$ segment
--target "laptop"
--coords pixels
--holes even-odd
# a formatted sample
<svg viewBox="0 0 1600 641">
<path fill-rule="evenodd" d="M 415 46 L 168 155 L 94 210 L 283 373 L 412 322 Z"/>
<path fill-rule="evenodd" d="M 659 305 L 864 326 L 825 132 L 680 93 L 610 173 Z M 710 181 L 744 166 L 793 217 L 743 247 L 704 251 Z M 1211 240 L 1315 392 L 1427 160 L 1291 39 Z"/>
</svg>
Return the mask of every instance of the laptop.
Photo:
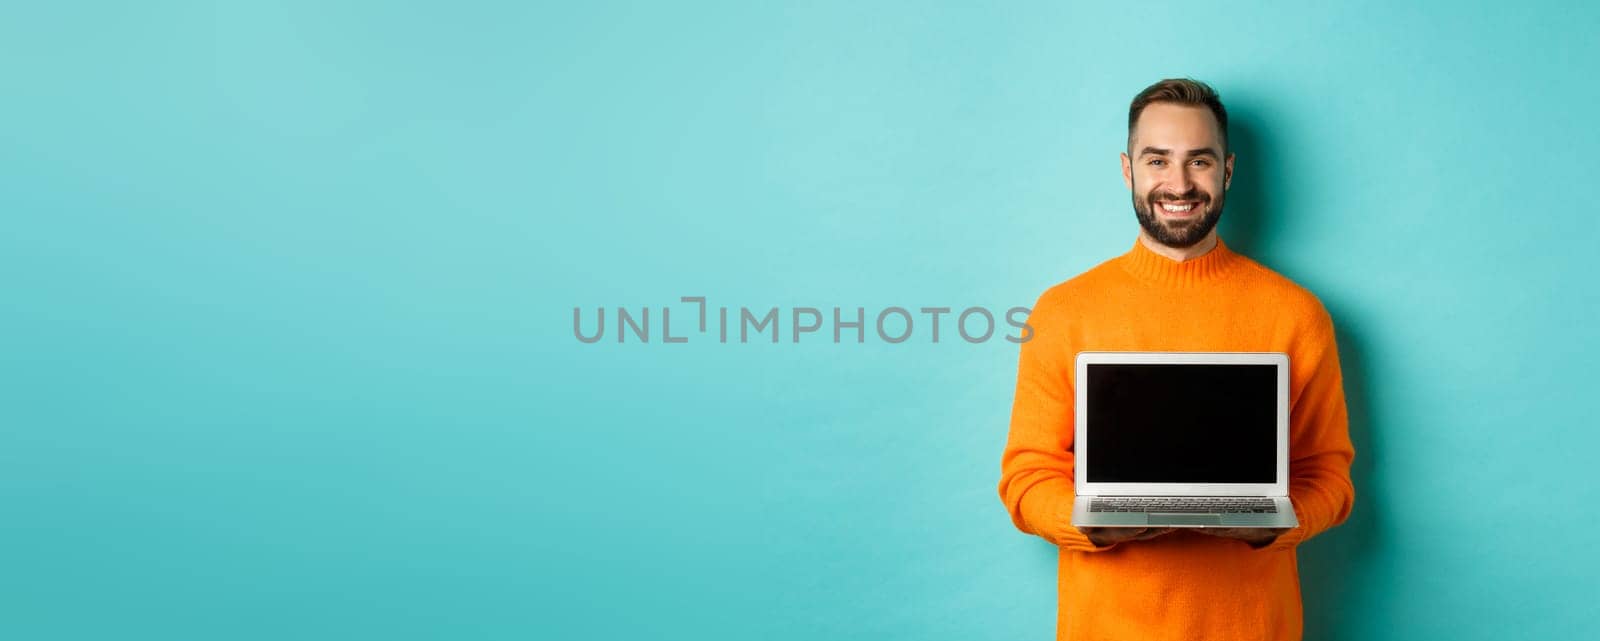
<svg viewBox="0 0 1600 641">
<path fill-rule="evenodd" d="M 1273 352 L 1082 352 L 1076 356 L 1075 461 L 1076 498 L 1071 523 L 1075 526 L 1103 527 L 1290 528 L 1299 525 L 1288 496 L 1289 355 Z"/>
</svg>

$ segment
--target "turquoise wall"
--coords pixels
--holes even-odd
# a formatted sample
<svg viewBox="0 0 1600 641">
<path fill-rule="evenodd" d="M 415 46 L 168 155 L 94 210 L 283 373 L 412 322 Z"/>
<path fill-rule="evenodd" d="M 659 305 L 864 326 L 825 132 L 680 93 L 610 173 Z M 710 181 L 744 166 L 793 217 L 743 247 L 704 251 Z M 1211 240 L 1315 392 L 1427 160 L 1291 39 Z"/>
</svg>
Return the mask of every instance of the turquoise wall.
<svg viewBox="0 0 1600 641">
<path fill-rule="evenodd" d="M 831 328 L 793 340 L 723 344 L 698 331 L 689 295 L 732 309 L 982 307 L 999 313 L 1131 246 L 1137 229 L 1118 170 L 1128 100 L 1155 79 L 1189 75 L 1214 84 L 1232 112 L 1238 165 L 1221 232 L 1230 244 L 1314 290 L 1335 317 L 1356 446 L 1357 508 L 1349 523 L 1300 549 L 1310 639 L 1565 639 L 1594 634 L 1600 569 L 1595 543 L 1597 232 L 1595 201 L 1600 8 L 1584 3 L 1339 3 L 1335 9 L 1266 2 L 953 7 L 919 4 L 296 3 L 15 5 L 0 22 L 0 204 L 0 355 L 0 637 L 11 639 L 1046 639 L 1055 629 L 1055 548 L 1014 529 L 995 493 L 1017 360 L 1014 343 L 957 341 L 948 323 L 937 345 L 923 326 L 905 343 L 831 341 Z M 573 308 L 652 308 L 651 342 L 575 339 Z M 688 343 L 662 342 L 660 307 Z"/>
</svg>

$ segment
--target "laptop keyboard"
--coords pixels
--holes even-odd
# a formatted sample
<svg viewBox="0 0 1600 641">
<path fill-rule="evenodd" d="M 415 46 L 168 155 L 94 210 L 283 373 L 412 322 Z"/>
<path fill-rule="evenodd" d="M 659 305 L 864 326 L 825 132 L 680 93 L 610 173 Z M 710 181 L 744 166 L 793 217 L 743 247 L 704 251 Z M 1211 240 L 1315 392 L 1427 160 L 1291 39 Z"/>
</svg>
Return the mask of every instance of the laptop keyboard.
<svg viewBox="0 0 1600 641">
<path fill-rule="evenodd" d="M 1187 513 L 1277 513 L 1276 506 L 1272 499 L 1249 497 L 1102 497 L 1091 500 L 1089 512 Z"/>
</svg>

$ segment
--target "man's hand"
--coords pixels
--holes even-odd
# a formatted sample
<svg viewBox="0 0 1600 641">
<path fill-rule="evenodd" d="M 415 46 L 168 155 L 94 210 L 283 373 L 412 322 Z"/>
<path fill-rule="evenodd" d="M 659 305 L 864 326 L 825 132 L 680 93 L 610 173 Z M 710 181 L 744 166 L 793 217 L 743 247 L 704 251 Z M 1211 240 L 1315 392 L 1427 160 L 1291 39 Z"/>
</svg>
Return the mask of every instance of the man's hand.
<svg viewBox="0 0 1600 641">
<path fill-rule="evenodd" d="M 1255 548 L 1260 548 L 1269 545 L 1280 535 L 1290 530 L 1288 528 L 1198 528 L 1193 531 L 1213 536 L 1236 539 L 1243 541 Z"/>
<path fill-rule="evenodd" d="M 1171 532 L 1174 528 L 1113 527 L 1112 527 L 1085 527 L 1079 529 L 1097 546 L 1103 547 L 1116 543 L 1148 540 Z"/>
</svg>

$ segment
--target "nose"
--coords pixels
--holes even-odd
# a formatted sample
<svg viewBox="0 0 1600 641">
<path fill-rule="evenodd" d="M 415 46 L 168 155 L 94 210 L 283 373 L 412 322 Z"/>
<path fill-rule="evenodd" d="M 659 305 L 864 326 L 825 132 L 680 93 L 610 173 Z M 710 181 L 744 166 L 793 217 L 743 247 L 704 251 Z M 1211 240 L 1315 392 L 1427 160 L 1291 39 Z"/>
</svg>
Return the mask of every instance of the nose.
<svg viewBox="0 0 1600 641">
<path fill-rule="evenodd" d="M 1185 164 L 1180 169 L 1175 178 L 1175 187 L 1180 195 L 1188 195 L 1193 189 L 1195 184 L 1190 175 L 1190 168 Z"/>
</svg>

